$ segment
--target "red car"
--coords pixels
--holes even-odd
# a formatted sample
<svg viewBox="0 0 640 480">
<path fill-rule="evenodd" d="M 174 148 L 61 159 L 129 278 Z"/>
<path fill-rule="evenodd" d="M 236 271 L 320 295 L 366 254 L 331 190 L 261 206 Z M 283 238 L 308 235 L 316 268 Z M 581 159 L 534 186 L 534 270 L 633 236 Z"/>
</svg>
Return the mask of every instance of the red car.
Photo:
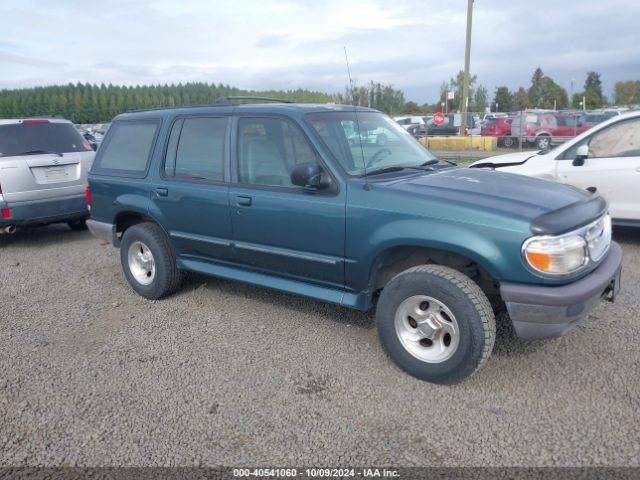
<svg viewBox="0 0 640 480">
<path fill-rule="evenodd" d="M 583 114 L 577 114 L 565 113 L 565 114 L 556 114 L 556 128 L 552 129 L 551 133 L 553 137 L 574 137 L 589 129 L 593 125 L 585 123 L 585 118 Z"/>
<path fill-rule="evenodd" d="M 511 124 L 514 117 L 501 116 L 503 117 L 489 118 L 485 120 L 483 125 L 481 128 L 481 136 L 490 136 L 497 137 L 498 141 L 498 144 L 509 148 L 515 144 L 515 139 L 511 137 Z"/>
<path fill-rule="evenodd" d="M 545 112 L 527 112 L 522 115 L 518 115 L 514 116 L 511 126 L 512 130 L 512 136 L 517 137 L 522 136 L 525 142 L 534 145 L 541 150 L 547 150 L 554 144 L 562 143 L 568 139 L 576 136 L 589 129 L 592 125 L 585 123 L 583 114 L 569 113 Z M 523 132 L 521 126 L 521 120 L 525 124 Z"/>
</svg>

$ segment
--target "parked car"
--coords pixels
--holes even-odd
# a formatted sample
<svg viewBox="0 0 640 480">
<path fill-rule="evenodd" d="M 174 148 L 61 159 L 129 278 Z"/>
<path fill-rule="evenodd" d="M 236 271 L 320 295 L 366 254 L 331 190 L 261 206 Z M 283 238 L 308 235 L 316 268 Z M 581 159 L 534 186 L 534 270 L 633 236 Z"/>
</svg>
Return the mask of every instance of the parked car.
<svg viewBox="0 0 640 480">
<path fill-rule="evenodd" d="M 85 133 L 82 133 L 83 138 L 86 140 L 94 151 L 97 150 L 97 149 L 99 145 L 99 141 L 96 135 L 93 134 L 88 132 L 83 132 Z"/>
<path fill-rule="evenodd" d="M 552 132 L 557 126 L 556 118 L 554 112 L 527 112 L 522 115 L 515 115 L 512 120 L 511 127 L 512 136 L 518 138 L 522 137 L 523 142 L 534 145 L 541 150 L 549 149 L 552 144 Z"/>
<path fill-rule="evenodd" d="M 424 125 L 425 122 L 424 117 L 420 116 L 412 115 L 414 116 L 404 116 L 394 117 L 395 121 L 404 128 L 407 129 L 413 126 L 420 125 Z"/>
<path fill-rule="evenodd" d="M 586 123 L 585 115 L 581 113 L 559 113 L 555 115 L 556 119 L 556 127 L 551 129 L 551 134 L 553 138 L 557 138 L 561 141 L 565 141 L 566 139 L 574 137 L 582 133 L 592 127 L 594 125 Z"/>
<path fill-rule="evenodd" d="M 462 115 L 453 113 L 445 115 L 444 119 L 444 123 L 437 126 L 433 120 L 433 116 L 425 117 L 426 121 L 424 125 L 412 125 L 406 129 L 413 137 L 430 136 L 447 136 L 460 135 Z M 480 134 L 480 119 L 469 112 L 467 119 L 467 130 L 466 134 Z"/>
<path fill-rule="evenodd" d="M 211 106 L 134 112 L 117 116 L 98 151 L 89 179 L 91 218 L 87 224 L 94 235 L 119 247 L 124 276 L 137 294 L 155 300 L 176 291 L 186 270 L 250 283 L 366 311 L 374 308 L 380 340 L 392 359 L 405 371 L 423 380 L 452 383 L 470 375 L 488 359 L 495 339 L 495 310 L 507 309 L 517 333 L 524 339 L 555 337 L 573 330 L 604 297 L 612 300 L 619 288 L 621 248 L 612 241 L 607 204 L 601 197 L 582 190 L 522 176 L 455 167 L 434 157 L 389 117 L 375 110 L 341 105 L 251 104 L 235 105 L 228 99 Z M 348 145 L 347 132 L 364 129 L 381 130 L 389 135 L 387 145 L 366 144 Z M 245 334 L 251 337 L 252 321 L 249 317 Z"/>
<path fill-rule="evenodd" d="M 94 153 L 89 144 L 68 120 L 57 118 L 30 118 L 28 119 L 8 119 L 0 120 L 0 208 L 2 214 L 0 218 L 0 232 L 13 233 L 22 226 L 63 222 L 67 222 L 72 229 L 85 229 L 84 219 L 88 217 L 87 206 L 85 199 L 85 185 L 88 171 L 92 165 Z"/>
<path fill-rule="evenodd" d="M 614 224 L 640 226 L 640 198 L 639 192 L 640 164 L 640 112 L 633 112 L 614 117 L 593 127 L 575 138 L 549 151 L 533 152 L 529 151 L 491 157 L 473 163 L 470 167 L 477 168 L 482 167 L 546 179 L 575 186 L 582 189 L 595 190 L 609 201 Z"/>
<path fill-rule="evenodd" d="M 480 134 L 483 136 L 491 136 L 496 137 L 499 146 L 510 147 L 515 146 L 516 140 L 511 135 L 511 127 L 512 117 L 502 116 L 491 118 L 486 118 L 481 129 Z"/>
<path fill-rule="evenodd" d="M 601 111 L 587 112 L 584 114 L 583 123 L 587 125 L 592 126 L 596 125 L 611 118 L 621 114 L 622 113 L 615 110 L 604 110 L 606 111 Z"/>
</svg>

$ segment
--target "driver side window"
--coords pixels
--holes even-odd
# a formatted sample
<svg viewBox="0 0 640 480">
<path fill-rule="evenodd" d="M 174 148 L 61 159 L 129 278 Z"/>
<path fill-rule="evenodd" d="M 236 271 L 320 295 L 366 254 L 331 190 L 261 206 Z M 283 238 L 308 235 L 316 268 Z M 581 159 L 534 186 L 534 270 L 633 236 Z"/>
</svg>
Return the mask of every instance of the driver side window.
<svg viewBox="0 0 640 480">
<path fill-rule="evenodd" d="M 623 157 L 640 156 L 640 119 L 633 119 L 626 121 L 620 122 L 594 134 L 589 142 L 589 157 L 594 158 Z"/>
<path fill-rule="evenodd" d="M 291 188 L 301 188 L 291 183 L 291 172 L 296 165 L 305 163 L 318 164 L 316 155 L 302 131 L 290 122 L 279 118 L 240 118 L 238 126 L 238 179 L 240 183 L 269 186 L 275 186 Z"/>
<path fill-rule="evenodd" d="M 589 147 L 589 158 L 600 158 L 640 156 L 640 119 L 633 119 L 618 123 L 597 132 L 571 147 L 565 151 L 561 158 L 565 160 L 573 160 L 576 156 L 578 147 L 587 144 Z"/>
</svg>

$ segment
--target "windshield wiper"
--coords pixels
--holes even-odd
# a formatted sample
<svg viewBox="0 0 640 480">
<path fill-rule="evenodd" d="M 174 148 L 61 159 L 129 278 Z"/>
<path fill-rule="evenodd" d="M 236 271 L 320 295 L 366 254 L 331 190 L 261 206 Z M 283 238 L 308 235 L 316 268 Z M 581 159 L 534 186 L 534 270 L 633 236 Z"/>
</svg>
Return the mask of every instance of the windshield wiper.
<svg viewBox="0 0 640 480">
<path fill-rule="evenodd" d="M 35 149 L 15 154 L 13 155 L 16 156 L 24 155 L 43 154 L 53 154 L 61 157 L 64 155 L 61 153 L 52 151 Z"/>
<path fill-rule="evenodd" d="M 381 174 L 395 172 L 404 170 L 407 167 L 397 166 L 388 166 L 390 167 L 386 167 L 371 171 L 369 171 L 362 175 L 363 177 L 368 176 Z"/>
<path fill-rule="evenodd" d="M 421 167 L 432 165 L 439 163 L 439 160 L 437 159 L 433 159 L 429 160 L 424 162 L 425 163 L 420 164 L 420 168 Z"/>
</svg>

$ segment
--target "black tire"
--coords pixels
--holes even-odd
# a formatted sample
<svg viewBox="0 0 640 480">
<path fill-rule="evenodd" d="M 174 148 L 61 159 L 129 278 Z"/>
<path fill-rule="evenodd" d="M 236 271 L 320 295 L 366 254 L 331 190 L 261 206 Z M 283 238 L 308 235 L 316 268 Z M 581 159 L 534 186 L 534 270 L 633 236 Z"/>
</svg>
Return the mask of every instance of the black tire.
<svg viewBox="0 0 640 480">
<path fill-rule="evenodd" d="M 515 144 L 516 143 L 514 138 L 510 136 L 504 136 L 502 140 L 503 146 L 506 148 L 512 148 Z"/>
<path fill-rule="evenodd" d="M 457 382 L 471 375 L 485 363 L 493 348 L 496 332 L 495 316 L 487 297 L 473 281 L 463 274 L 448 267 L 433 265 L 423 265 L 408 269 L 394 277 L 384 288 L 378 302 L 376 314 L 376 322 L 381 342 L 392 360 L 402 369 L 414 377 L 431 382 L 448 384 Z M 414 356 L 404 347 L 397 334 L 395 320 L 396 312 L 404 300 L 417 295 L 426 295 L 443 303 L 454 316 L 459 328 L 459 343 L 451 357 L 439 363 L 429 363 Z"/>
<path fill-rule="evenodd" d="M 68 221 L 67 224 L 72 230 L 77 231 L 82 231 L 87 230 L 86 220 L 82 219 L 80 220 Z"/>
<path fill-rule="evenodd" d="M 163 297 L 173 292 L 179 288 L 183 276 L 176 263 L 176 258 L 165 232 L 156 224 L 149 221 L 131 226 L 124 233 L 120 247 L 121 264 L 126 278 L 133 289 L 144 298 L 155 300 Z M 150 284 L 145 285 L 136 280 L 129 266 L 128 255 L 129 249 L 134 242 L 141 242 L 148 247 L 152 254 L 155 262 L 155 275 Z"/>
<path fill-rule="evenodd" d="M 551 137 L 547 135 L 541 135 L 536 138 L 535 144 L 536 148 L 540 149 L 541 150 L 547 150 L 551 148 Z"/>
</svg>

